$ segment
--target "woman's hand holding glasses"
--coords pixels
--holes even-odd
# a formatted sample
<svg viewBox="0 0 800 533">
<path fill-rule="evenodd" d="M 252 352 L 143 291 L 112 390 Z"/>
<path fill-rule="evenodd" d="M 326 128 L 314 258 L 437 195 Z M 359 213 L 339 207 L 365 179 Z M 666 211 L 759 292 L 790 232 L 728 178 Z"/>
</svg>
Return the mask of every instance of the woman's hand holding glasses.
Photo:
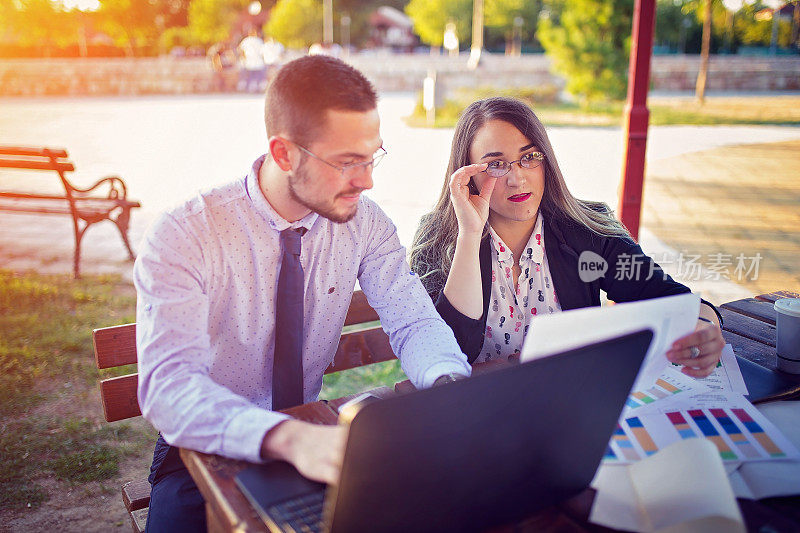
<svg viewBox="0 0 800 533">
<path fill-rule="evenodd" d="M 488 177 L 484 183 L 478 194 L 470 194 L 470 180 L 475 175 L 487 169 L 487 163 L 479 163 L 461 167 L 452 174 L 449 184 L 451 201 L 453 205 L 459 226 L 459 236 L 474 235 L 480 238 L 488 218 L 489 210 L 489 202 L 498 178 Z"/>
</svg>

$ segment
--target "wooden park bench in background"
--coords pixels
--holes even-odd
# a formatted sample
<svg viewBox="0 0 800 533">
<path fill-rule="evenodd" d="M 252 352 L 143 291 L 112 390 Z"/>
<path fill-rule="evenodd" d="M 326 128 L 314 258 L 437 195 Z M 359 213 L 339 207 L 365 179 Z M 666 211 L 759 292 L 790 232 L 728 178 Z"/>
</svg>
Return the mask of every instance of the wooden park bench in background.
<svg viewBox="0 0 800 533">
<path fill-rule="evenodd" d="M 388 337 L 377 322 L 380 318 L 368 303 L 363 292 L 357 291 L 353 294 L 345 321 L 345 329 L 340 339 L 333 363 L 326 370 L 326 374 L 366 365 L 395 359 Z M 135 324 L 127 324 L 93 330 L 95 358 L 98 369 L 113 368 L 137 363 Z M 100 384 L 101 400 L 106 421 L 111 422 L 141 416 L 137 397 L 138 373 L 103 379 Z M 144 531 L 149 504 L 150 486 L 147 480 L 126 482 L 122 489 L 123 502 L 130 515 L 133 532 L 138 533 Z"/>
<path fill-rule="evenodd" d="M 127 199 L 127 188 L 123 180 L 116 176 L 104 177 L 88 188 L 82 189 L 74 186 L 65 178 L 65 173 L 75 169 L 64 149 L 0 146 L 0 168 L 27 170 L 52 171 L 57 173 L 64 188 L 64 194 L 42 194 L 29 191 L 14 191 L 0 190 L 0 210 L 33 213 L 68 215 L 72 216 L 75 242 L 73 275 L 78 278 L 80 274 L 80 247 L 83 236 L 90 225 L 109 219 L 116 225 L 131 259 L 135 257 L 128 238 L 128 230 L 131 208 L 140 207 L 140 203 Z"/>
</svg>

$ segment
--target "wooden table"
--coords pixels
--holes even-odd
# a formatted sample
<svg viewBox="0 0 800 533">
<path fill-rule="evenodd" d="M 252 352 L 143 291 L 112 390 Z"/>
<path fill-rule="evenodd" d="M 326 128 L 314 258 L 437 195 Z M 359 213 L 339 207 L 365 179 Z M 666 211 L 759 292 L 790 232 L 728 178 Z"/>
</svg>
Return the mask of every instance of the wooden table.
<svg viewBox="0 0 800 533">
<path fill-rule="evenodd" d="M 184 449 L 179 453 L 205 499 L 209 530 L 214 532 L 267 531 L 266 527 L 235 484 L 234 478 L 248 463 Z M 776 369 L 775 336 L 775 313 L 771 303 L 782 297 L 800 297 L 796 293 L 783 291 L 723 304 L 720 310 L 724 320 L 723 336 L 733 347 L 736 354 L 772 370 Z M 587 523 L 595 493 L 594 489 L 588 489 L 577 496 L 559 505 L 542 510 L 523 523 L 510 528 L 498 528 L 498 531 L 554 531 L 565 532 L 612 531 L 606 528 Z M 749 531 L 800 532 L 800 496 L 781 498 L 772 498 L 756 501 L 738 500 Z M 284 411 L 300 420 L 322 424 L 336 424 L 339 406 L 353 396 L 331 401 L 317 401 Z M 397 393 L 385 386 L 372 392 L 380 397 Z M 500 365 L 494 363 L 475 368 L 479 372 L 489 371 Z M 408 382 L 397 383 L 396 392 L 404 392 L 410 388 Z"/>
<path fill-rule="evenodd" d="M 776 312 L 773 305 L 776 300 L 782 298 L 800 298 L 800 294 L 789 291 L 781 291 L 726 303 L 720 306 L 720 312 L 723 318 L 723 336 L 728 344 L 732 345 L 735 353 L 740 356 L 771 370 L 777 370 L 776 355 Z M 791 374 L 781 373 L 786 377 L 800 381 L 800 377 Z"/>
</svg>

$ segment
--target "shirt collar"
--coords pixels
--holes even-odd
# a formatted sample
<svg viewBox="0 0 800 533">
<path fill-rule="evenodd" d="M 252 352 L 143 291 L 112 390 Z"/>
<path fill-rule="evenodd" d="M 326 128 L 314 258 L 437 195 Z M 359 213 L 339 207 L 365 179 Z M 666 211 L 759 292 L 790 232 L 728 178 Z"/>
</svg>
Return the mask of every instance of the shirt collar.
<svg viewBox="0 0 800 533">
<path fill-rule="evenodd" d="M 304 228 L 308 230 L 313 226 L 319 215 L 313 211 L 299 220 L 290 223 L 278 214 L 265 198 L 259 186 L 259 172 L 267 157 L 266 153 L 254 161 L 250 171 L 245 179 L 246 190 L 255 210 L 267 221 L 272 228 L 279 232 L 291 228 Z"/>
<path fill-rule="evenodd" d="M 510 249 L 503 241 L 490 225 L 489 227 L 490 239 L 493 248 L 500 262 L 513 261 L 513 255 Z"/>
<path fill-rule="evenodd" d="M 544 256 L 543 224 L 541 212 L 539 212 L 533 231 L 524 250 L 520 261 L 531 260 L 538 264 L 542 263 Z"/>
<path fill-rule="evenodd" d="M 528 261 L 532 260 L 538 264 L 542 263 L 544 255 L 543 226 L 541 212 L 537 215 L 537 219 L 532 233 L 520 259 L 520 264 L 524 261 Z M 491 242 L 500 262 L 513 261 L 513 254 L 510 249 L 497 234 L 490 225 L 489 228 Z"/>
</svg>

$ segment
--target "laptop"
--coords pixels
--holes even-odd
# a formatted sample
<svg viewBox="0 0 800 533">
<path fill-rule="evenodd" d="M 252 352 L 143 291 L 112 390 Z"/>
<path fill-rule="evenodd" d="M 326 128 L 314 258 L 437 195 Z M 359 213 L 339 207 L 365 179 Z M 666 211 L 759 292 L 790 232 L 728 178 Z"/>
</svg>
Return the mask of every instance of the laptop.
<svg viewBox="0 0 800 533">
<path fill-rule="evenodd" d="M 602 458 L 621 411 L 654 335 L 648 329 L 437 387 L 362 405 L 353 418 L 340 415 L 350 421 L 339 485 L 330 487 L 304 479 L 289 463 L 277 462 L 250 467 L 238 474 L 235 481 L 271 531 L 392 532 L 477 531 L 498 525 L 517 522 L 538 510 L 579 493 L 589 485 Z"/>
</svg>

